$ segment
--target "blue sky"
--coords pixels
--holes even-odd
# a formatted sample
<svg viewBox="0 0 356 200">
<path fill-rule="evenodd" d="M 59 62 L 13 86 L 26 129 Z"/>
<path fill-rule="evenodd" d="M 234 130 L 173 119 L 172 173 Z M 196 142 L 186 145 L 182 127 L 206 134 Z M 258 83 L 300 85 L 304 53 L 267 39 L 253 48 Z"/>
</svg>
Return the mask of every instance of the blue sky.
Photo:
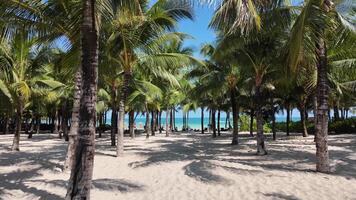
<svg viewBox="0 0 356 200">
<path fill-rule="evenodd" d="M 185 45 L 191 47 L 195 50 L 195 52 L 194 56 L 199 57 L 197 58 L 202 58 L 200 54 L 199 55 L 199 50 L 202 45 L 202 44 L 212 42 L 215 40 L 215 36 L 214 31 L 208 28 L 209 23 L 212 17 L 214 11 L 212 7 L 205 6 L 199 5 L 195 5 L 194 10 L 195 14 L 194 21 L 188 20 L 182 20 L 179 22 L 178 29 L 179 32 L 183 32 L 188 34 L 192 36 L 194 39 L 190 39 L 185 42 Z"/>
</svg>

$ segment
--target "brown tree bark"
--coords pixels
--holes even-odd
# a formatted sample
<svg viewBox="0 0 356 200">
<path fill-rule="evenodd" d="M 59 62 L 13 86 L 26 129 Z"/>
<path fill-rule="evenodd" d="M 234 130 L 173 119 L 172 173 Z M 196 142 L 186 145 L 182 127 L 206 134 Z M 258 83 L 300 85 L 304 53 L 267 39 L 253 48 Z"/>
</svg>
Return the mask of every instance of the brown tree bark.
<svg viewBox="0 0 356 200">
<path fill-rule="evenodd" d="M 287 114 L 286 119 L 286 135 L 289 136 L 290 134 L 290 104 L 288 101 L 286 104 L 286 110 Z"/>
<path fill-rule="evenodd" d="M 233 145 L 237 145 L 239 143 L 238 138 L 238 127 L 239 113 L 239 109 L 238 104 L 236 98 L 236 92 L 233 88 L 230 92 L 231 102 L 232 111 L 233 119 L 233 127 L 232 140 L 231 144 Z"/>
<path fill-rule="evenodd" d="M 220 112 L 220 108 L 218 111 L 217 124 L 217 130 L 218 136 L 221 136 L 220 123 L 220 117 L 221 113 Z"/>
<path fill-rule="evenodd" d="M 78 131 L 79 127 L 79 117 L 80 103 L 82 92 L 82 74 L 80 66 L 75 75 L 75 80 L 74 96 L 72 112 L 71 121 L 71 125 L 70 130 L 68 135 L 69 137 L 66 156 L 64 166 L 64 171 L 68 171 L 72 169 L 75 161 L 75 157 L 76 153 L 75 151 L 76 147 Z M 55 118 L 55 128 L 54 130 L 58 133 L 59 120 L 58 117 L 58 109 L 56 109 Z"/>
<path fill-rule="evenodd" d="M 257 133 L 256 139 L 257 141 L 257 154 L 260 155 L 266 155 L 267 153 L 266 147 L 265 144 L 265 138 L 263 130 L 264 121 L 263 116 L 261 99 L 262 99 L 260 92 L 260 87 L 258 86 L 257 85 L 256 90 L 255 101 L 257 106 L 256 115 Z"/>
<path fill-rule="evenodd" d="M 62 109 L 62 120 L 61 124 L 63 132 L 63 135 L 65 139 L 65 141 L 69 141 L 68 130 L 68 122 L 66 108 L 67 110 L 67 103 L 65 102 L 63 102 Z M 36 127 L 39 128 L 39 126 Z"/>
<path fill-rule="evenodd" d="M 167 138 L 170 134 L 170 130 L 168 122 L 169 124 L 169 110 L 170 112 L 169 108 L 167 108 L 166 113 L 166 124 L 165 122 L 166 126 L 166 136 Z"/>
<path fill-rule="evenodd" d="M 253 137 L 254 137 L 253 132 L 253 123 L 254 111 L 252 108 L 250 111 L 250 125 L 249 123 L 250 127 L 250 136 Z"/>
<path fill-rule="evenodd" d="M 52 124 L 54 124 L 53 131 L 52 133 L 56 135 L 59 134 L 58 131 L 58 123 L 59 125 L 58 120 L 58 110 L 56 107 L 55 111 L 55 115 L 53 121 L 54 119 L 54 123 Z M 72 125 L 73 127 L 73 124 Z"/>
<path fill-rule="evenodd" d="M 23 107 L 21 100 L 20 101 L 20 102 L 16 112 L 16 127 L 13 142 L 12 147 L 12 151 L 19 151 L 20 136 L 21 128 L 22 121 Z"/>
<path fill-rule="evenodd" d="M 162 110 L 161 112 L 160 110 L 158 119 L 159 121 L 158 125 L 159 127 L 159 133 L 162 133 Z"/>
<path fill-rule="evenodd" d="M 5 128 L 4 133 L 5 135 L 9 134 L 9 131 L 10 119 L 8 115 L 5 120 Z"/>
<path fill-rule="evenodd" d="M 275 110 L 273 110 L 272 121 L 272 128 L 273 140 L 276 140 L 276 136 L 277 138 L 276 133 L 276 125 L 275 127 L 276 123 Z"/>
<path fill-rule="evenodd" d="M 204 127 L 204 107 L 201 107 L 201 134 L 204 134 L 204 130 L 205 132 Z"/>
<path fill-rule="evenodd" d="M 152 131 L 150 121 L 150 112 L 147 106 L 147 103 L 146 105 L 146 138 L 149 138 L 150 134 L 152 134 Z"/>
<path fill-rule="evenodd" d="M 327 54 L 326 45 L 324 40 L 320 38 L 319 42 L 317 44 L 317 68 L 318 72 L 317 83 L 317 106 L 316 129 L 315 137 L 316 145 L 316 171 L 326 173 L 330 172 L 330 168 L 328 146 L 328 117 L 327 113 L 329 108 L 328 107 L 329 86 L 328 79 L 327 58 Z"/>
<path fill-rule="evenodd" d="M 257 138 L 256 136 L 257 142 L 257 154 L 260 155 L 266 155 L 267 153 L 265 145 L 265 136 L 263 134 L 263 126 L 264 122 L 263 121 L 263 117 L 261 108 L 257 108 L 256 112 L 256 116 L 257 132 Z"/>
<path fill-rule="evenodd" d="M 119 104 L 119 108 L 118 127 L 117 145 L 117 149 L 116 156 L 118 157 L 123 156 L 124 152 L 124 123 L 125 111 L 126 99 L 129 92 L 129 85 L 131 81 L 132 77 L 131 71 L 125 71 L 124 74 L 124 78 L 123 76 L 124 81 L 123 85 L 121 89 L 121 94 Z"/>
<path fill-rule="evenodd" d="M 300 103 L 300 108 L 299 112 L 300 110 L 300 115 L 301 121 L 303 128 L 303 137 L 308 137 L 308 132 L 306 122 L 307 119 L 306 114 L 306 98 L 303 98 Z"/>
<path fill-rule="evenodd" d="M 169 128 L 170 126 L 170 131 L 173 132 L 174 132 L 173 121 L 173 113 L 172 109 L 173 111 L 172 107 L 169 112 L 170 112 L 169 125 L 170 123 Z"/>
<path fill-rule="evenodd" d="M 111 122 L 111 135 L 110 133 L 111 139 L 111 146 L 116 146 L 116 136 L 118 128 L 118 124 L 117 122 L 118 118 L 117 111 L 116 103 L 117 93 L 117 89 L 115 85 L 115 83 L 113 83 L 113 85 L 111 87 L 111 107 L 112 111 Z"/>
<path fill-rule="evenodd" d="M 129 115 L 129 128 L 130 136 L 131 138 L 135 138 L 135 134 L 134 119 L 134 110 L 130 110 Z"/>
<path fill-rule="evenodd" d="M 98 38 L 95 19 L 95 0 L 83 0 L 83 20 L 81 30 L 82 70 L 83 83 L 82 86 L 83 91 L 79 113 L 80 113 L 78 135 L 78 140 L 75 151 L 75 160 L 68 184 L 67 194 L 65 199 L 69 200 L 76 199 L 82 199 L 89 200 L 92 180 L 95 148 L 95 135 L 96 111 L 95 107 L 96 103 L 97 84 L 98 74 Z"/>
<path fill-rule="evenodd" d="M 156 124 L 156 111 L 152 111 L 152 115 L 151 128 L 151 135 L 154 136 L 155 136 Z"/>
<path fill-rule="evenodd" d="M 211 118 L 212 124 L 212 129 L 213 133 L 212 136 L 213 138 L 217 137 L 216 132 L 216 110 L 214 109 L 212 109 L 212 120 Z"/>
</svg>

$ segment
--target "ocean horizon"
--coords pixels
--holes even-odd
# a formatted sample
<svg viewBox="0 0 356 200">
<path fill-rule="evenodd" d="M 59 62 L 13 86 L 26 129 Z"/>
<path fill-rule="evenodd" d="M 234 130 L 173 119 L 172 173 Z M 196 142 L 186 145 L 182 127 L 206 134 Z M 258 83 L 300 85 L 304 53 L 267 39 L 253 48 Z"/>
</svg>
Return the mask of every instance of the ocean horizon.
<svg viewBox="0 0 356 200">
<path fill-rule="evenodd" d="M 188 127 L 192 129 L 201 129 L 201 118 L 199 117 L 193 117 L 188 119 Z M 136 117 L 135 122 L 136 128 L 140 129 L 144 127 L 146 119 L 145 117 Z M 183 118 L 179 117 L 176 117 L 175 125 L 179 131 L 183 128 Z M 221 117 L 220 122 L 220 126 L 221 128 L 225 128 L 226 121 L 226 117 Z M 276 117 L 276 122 L 286 122 L 286 118 L 284 117 Z M 209 123 L 209 119 L 208 118 L 204 118 L 204 127 L 207 128 Z M 291 121 L 300 121 L 300 117 L 291 117 Z M 106 123 L 108 125 L 112 124 L 111 123 L 111 116 L 109 117 L 108 115 Z M 128 128 L 128 119 L 129 118 L 125 117 L 125 128 Z M 162 117 L 162 126 L 165 127 L 165 123 L 166 119 L 165 117 Z M 230 123 L 232 126 L 232 120 L 230 117 Z"/>
</svg>

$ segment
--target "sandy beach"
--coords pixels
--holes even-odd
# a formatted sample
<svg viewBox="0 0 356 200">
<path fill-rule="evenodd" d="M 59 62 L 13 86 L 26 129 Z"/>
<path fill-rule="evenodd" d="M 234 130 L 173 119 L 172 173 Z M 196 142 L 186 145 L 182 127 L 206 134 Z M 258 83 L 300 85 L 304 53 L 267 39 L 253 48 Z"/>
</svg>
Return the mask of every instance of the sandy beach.
<svg viewBox="0 0 356 200">
<path fill-rule="evenodd" d="M 230 135 L 226 134 L 213 140 L 210 135 L 190 134 L 173 135 L 167 138 L 162 135 L 151 137 L 147 140 L 144 136 L 140 136 L 135 139 L 125 138 L 125 156 L 121 158 L 115 158 L 115 147 L 110 147 L 109 134 L 104 134 L 104 138 L 97 138 L 93 181 L 92 200 L 112 200 L 116 199 L 135 200 L 210 200 L 220 199 L 224 200 L 243 199 L 283 199 L 294 200 L 301 199 L 320 200 L 333 199 L 337 200 L 346 199 L 356 199 L 356 135 L 347 135 L 329 136 L 329 147 L 333 174 L 323 174 L 314 172 L 315 166 L 315 147 L 312 136 L 305 138 L 296 135 L 286 138 L 280 132 L 278 141 L 267 140 L 268 156 L 255 156 L 255 139 L 247 137 L 241 137 L 239 146 L 230 146 Z M 46 199 L 50 200 L 63 199 L 66 192 L 66 183 L 69 177 L 69 173 L 64 173 L 59 170 L 63 165 L 67 142 L 57 139 L 55 135 L 42 134 L 36 135 L 30 140 L 23 136 L 20 144 L 21 152 L 13 152 L 9 151 L 12 141 L 12 135 L 0 135 L 0 199 L 9 200 Z"/>
</svg>

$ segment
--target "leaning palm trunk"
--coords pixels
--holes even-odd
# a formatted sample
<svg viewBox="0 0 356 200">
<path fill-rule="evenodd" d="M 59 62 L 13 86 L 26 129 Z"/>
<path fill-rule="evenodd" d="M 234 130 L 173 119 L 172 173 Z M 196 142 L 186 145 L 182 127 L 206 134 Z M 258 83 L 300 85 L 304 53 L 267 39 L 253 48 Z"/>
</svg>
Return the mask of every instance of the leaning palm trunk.
<svg viewBox="0 0 356 200">
<path fill-rule="evenodd" d="M 124 126 L 125 108 L 126 100 L 129 90 L 129 84 L 131 80 L 132 76 L 131 71 L 125 71 L 124 74 L 124 82 L 122 87 L 120 99 L 119 104 L 119 109 L 118 128 L 117 145 L 117 149 L 116 156 L 118 157 L 123 155 L 124 151 Z"/>
<path fill-rule="evenodd" d="M 74 97 L 72 113 L 71 120 L 71 125 L 70 130 L 68 135 L 69 139 L 67 150 L 64 167 L 64 171 L 67 171 L 72 169 L 75 158 L 76 153 L 75 152 L 75 148 L 76 144 L 79 125 L 79 118 L 80 102 L 82 90 L 81 91 L 82 77 L 81 69 L 79 68 L 76 73 L 75 76 L 75 80 Z M 54 131 L 58 132 L 58 121 L 59 123 L 58 116 L 58 110 L 56 109 L 54 126 L 55 125 Z"/>
<path fill-rule="evenodd" d="M 13 142 L 12 147 L 12 151 L 19 151 L 20 136 L 22 120 L 23 108 L 22 103 L 20 103 L 17 109 L 16 116 L 16 127 Z"/>
<path fill-rule="evenodd" d="M 135 134 L 134 119 L 134 110 L 131 110 L 129 113 L 129 128 L 130 136 L 131 138 L 135 138 Z"/>
<path fill-rule="evenodd" d="M 231 102 L 233 118 L 233 131 L 232 136 L 233 136 L 231 144 L 233 145 L 237 145 L 238 143 L 238 126 L 239 114 L 239 110 L 238 105 L 236 101 L 236 93 L 234 89 L 232 89 L 230 94 L 231 96 Z"/>
<path fill-rule="evenodd" d="M 318 72 L 317 87 L 317 105 L 316 128 L 315 138 L 316 144 L 316 169 L 318 172 L 322 172 L 326 173 L 330 172 L 329 160 L 328 145 L 328 98 L 329 92 L 328 79 L 327 64 L 327 60 L 326 45 L 324 40 L 321 38 L 317 44 L 317 60 L 318 58 L 317 67 Z"/>
<path fill-rule="evenodd" d="M 96 100 L 98 72 L 98 39 L 95 18 L 95 0 L 83 0 L 83 20 L 81 30 L 82 60 L 82 73 L 83 81 L 82 88 L 83 93 L 81 99 L 79 124 L 78 139 L 75 150 L 75 159 L 69 180 L 66 198 L 67 200 L 78 199 L 83 199 L 90 200 L 90 192 L 92 184 L 92 179 L 95 148 L 95 134 L 96 112 L 95 108 L 96 104 Z"/>
</svg>

